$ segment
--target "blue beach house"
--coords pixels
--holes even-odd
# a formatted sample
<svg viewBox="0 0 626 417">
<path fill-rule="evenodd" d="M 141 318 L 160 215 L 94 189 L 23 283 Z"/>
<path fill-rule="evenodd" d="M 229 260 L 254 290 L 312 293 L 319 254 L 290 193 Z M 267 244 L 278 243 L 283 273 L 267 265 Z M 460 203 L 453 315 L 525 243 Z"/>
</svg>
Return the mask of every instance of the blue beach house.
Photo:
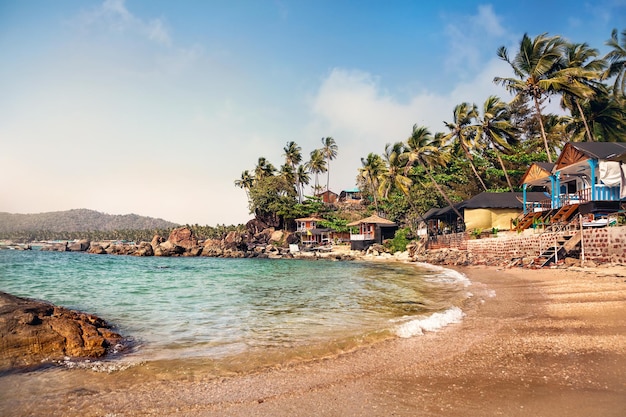
<svg viewBox="0 0 626 417">
<path fill-rule="evenodd" d="M 527 220 L 544 216 L 548 213 L 552 221 L 566 221 L 576 213 L 586 215 L 601 216 L 620 211 L 626 202 L 626 144 L 607 142 L 570 142 L 565 145 L 555 164 L 533 163 L 522 178 L 524 213 Z M 526 193 L 531 189 L 543 189 L 547 198 L 540 202 L 528 202 Z"/>
</svg>

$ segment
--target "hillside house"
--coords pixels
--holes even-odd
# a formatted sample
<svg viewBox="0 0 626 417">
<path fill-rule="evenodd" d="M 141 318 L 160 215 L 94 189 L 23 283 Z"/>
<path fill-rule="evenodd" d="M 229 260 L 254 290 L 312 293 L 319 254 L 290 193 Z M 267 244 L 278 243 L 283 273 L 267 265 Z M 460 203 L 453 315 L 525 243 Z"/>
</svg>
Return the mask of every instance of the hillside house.
<svg viewBox="0 0 626 417">
<path fill-rule="evenodd" d="M 384 240 L 393 238 L 398 227 L 396 223 L 376 215 L 371 216 L 348 224 L 349 227 L 358 227 L 358 234 L 350 233 L 351 250 L 364 250 L 375 243 L 382 244 Z"/>
</svg>

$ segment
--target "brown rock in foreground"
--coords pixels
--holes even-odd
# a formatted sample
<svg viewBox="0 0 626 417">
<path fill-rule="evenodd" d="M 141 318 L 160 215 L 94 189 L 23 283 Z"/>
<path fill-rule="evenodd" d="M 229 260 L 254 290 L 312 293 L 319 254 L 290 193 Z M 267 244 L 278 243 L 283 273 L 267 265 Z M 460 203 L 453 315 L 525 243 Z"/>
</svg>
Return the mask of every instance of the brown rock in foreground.
<svg viewBox="0 0 626 417">
<path fill-rule="evenodd" d="M 0 371 L 18 367 L 27 367 L 68 357 L 79 358 L 97 358 L 106 355 L 114 346 L 122 341 L 122 336 L 112 331 L 107 323 L 96 316 L 59 307 L 45 302 L 21 298 L 0 291 Z"/>
</svg>

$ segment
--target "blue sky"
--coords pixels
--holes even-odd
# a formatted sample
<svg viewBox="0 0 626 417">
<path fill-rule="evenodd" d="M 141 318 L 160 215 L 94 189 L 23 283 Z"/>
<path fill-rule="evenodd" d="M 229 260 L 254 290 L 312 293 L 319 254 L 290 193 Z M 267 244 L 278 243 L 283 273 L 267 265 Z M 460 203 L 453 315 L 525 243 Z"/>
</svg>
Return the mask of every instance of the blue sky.
<svg viewBox="0 0 626 417">
<path fill-rule="evenodd" d="M 278 166 L 283 163 L 283 146 L 293 139 L 307 156 L 328 135 L 336 139 L 340 154 L 330 165 L 332 191 L 353 187 L 361 159 L 371 152 L 383 153 L 385 144 L 406 139 L 415 123 L 429 127 L 432 132 L 443 131 L 455 105 L 468 100 L 481 105 L 491 93 L 510 100 L 508 93 L 492 82 L 494 76 L 512 76 L 509 67 L 495 56 L 496 49 L 503 44 L 513 51 L 524 33 L 535 36 L 544 32 L 561 35 L 573 42 L 586 42 L 604 53 L 612 28 L 626 29 L 626 0 L 575 1 L 440 1 L 282 1 L 54 0 L 0 1 L 0 212 L 28 213 L 87 208 L 113 214 L 137 213 L 181 223 L 218 224 L 242 223 L 250 219 L 244 191 L 232 185 L 244 169 L 253 169 L 260 155 Z"/>
</svg>

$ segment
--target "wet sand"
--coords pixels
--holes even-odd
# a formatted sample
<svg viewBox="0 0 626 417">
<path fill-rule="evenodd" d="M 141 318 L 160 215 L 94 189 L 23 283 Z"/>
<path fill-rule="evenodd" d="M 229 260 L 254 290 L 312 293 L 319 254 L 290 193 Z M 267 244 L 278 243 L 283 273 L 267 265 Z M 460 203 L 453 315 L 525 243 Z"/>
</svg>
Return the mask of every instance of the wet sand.
<svg viewBox="0 0 626 417">
<path fill-rule="evenodd" d="M 408 339 L 394 339 L 333 358 L 264 370 L 253 374 L 210 379 L 199 362 L 148 364 L 109 374 L 82 370 L 54 370 L 0 376 L 0 416 L 49 415 L 72 416 L 481 416 L 626 416 L 626 267 L 537 271 L 522 269 L 501 270 L 483 267 L 460 269 L 473 281 L 469 289 L 473 295 L 462 308 L 467 314 L 462 323 L 449 326 L 440 331 Z"/>
</svg>

